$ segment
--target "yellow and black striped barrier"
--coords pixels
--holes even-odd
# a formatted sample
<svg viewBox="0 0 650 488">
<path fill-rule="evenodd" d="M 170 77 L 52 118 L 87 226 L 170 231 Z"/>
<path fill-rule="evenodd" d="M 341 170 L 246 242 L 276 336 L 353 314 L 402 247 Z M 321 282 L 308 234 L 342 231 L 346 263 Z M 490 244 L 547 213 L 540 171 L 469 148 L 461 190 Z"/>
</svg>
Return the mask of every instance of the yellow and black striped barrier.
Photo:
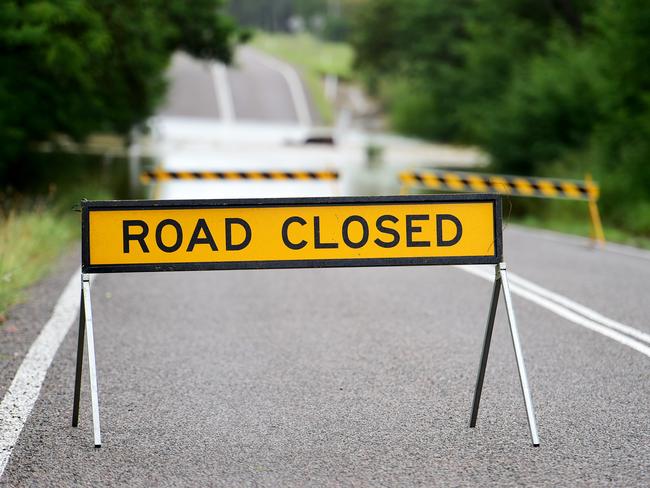
<svg viewBox="0 0 650 488">
<path fill-rule="evenodd" d="M 305 171 L 230 171 L 226 172 L 210 171 L 168 171 L 156 170 L 141 173 L 140 179 L 143 184 L 149 184 L 155 182 L 162 182 L 174 180 L 321 180 L 332 181 L 340 179 L 338 171 L 319 171 L 315 172 Z"/>
<path fill-rule="evenodd" d="M 461 172 L 454 172 L 439 170 L 425 170 L 421 171 L 407 171 L 400 173 L 400 182 L 406 186 L 423 186 L 434 189 L 441 190 L 472 192 L 487 192 L 520 196 L 548 198 L 559 198 L 579 200 L 597 200 L 599 195 L 599 189 L 598 185 L 588 180 L 583 181 L 496 175 Z"/>
<path fill-rule="evenodd" d="M 404 171 L 399 174 L 403 194 L 408 193 L 411 187 L 423 187 L 441 191 L 482 192 L 516 196 L 576 200 L 580 200 L 588 202 L 594 237 L 600 243 L 604 243 L 605 239 L 599 214 L 597 204 L 600 192 L 599 185 L 593 181 L 588 174 L 584 180 L 568 180 L 474 173 L 430 169 L 415 171 Z"/>
</svg>

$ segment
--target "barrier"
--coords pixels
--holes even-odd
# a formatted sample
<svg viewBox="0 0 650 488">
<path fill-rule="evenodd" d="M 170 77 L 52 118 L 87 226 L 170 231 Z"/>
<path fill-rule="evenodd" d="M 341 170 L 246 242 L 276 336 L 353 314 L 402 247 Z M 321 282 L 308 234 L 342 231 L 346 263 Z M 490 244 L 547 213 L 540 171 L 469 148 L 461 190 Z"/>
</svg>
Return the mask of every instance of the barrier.
<svg viewBox="0 0 650 488">
<path fill-rule="evenodd" d="M 101 437 L 89 275 L 99 273 L 234 269 L 344 267 L 414 265 L 495 264 L 495 279 L 472 406 L 470 428 L 476 424 L 485 371 L 499 296 L 503 292 L 533 446 L 539 445 L 536 422 L 503 258 L 501 224 L 501 201 L 498 195 L 426 195 L 383 197 L 341 197 L 280 199 L 149 201 L 82 201 L 82 286 L 72 423 L 73 427 L 78 426 L 81 383 L 85 341 L 88 353 L 94 440 L 95 447 L 101 447 Z"/>
<path fill-rule="evenodd" d="M 208 171 L 158 171 L 149 171 L 141 173 L 140 179 L 143 184 L 149 184 L 153 182 L 158 182 L 174 180 L 322 180 L 331 181 L 340 179 L 338 171 L 319 171 L 315 172 L 301 171 L 259 171 L 237 172 L 232 171 L 228 172 Z"/>
<path fill-rule="evenodd" d="M 576 180 L 567 180 L 486 174 L 429 169 L 418 171 L 404 171 L 399 174 L 399 178 L 402 185 L 402 193 L 408 193 L 409 187 L 420 186 L 437 190 L 450 191 L 477 192 L 491 192 L 505 195 L 587 201 L 588 203 L 593 232 L 593 236 L 597 242 L 604 243 L 605 239 L 597 204 L 599 196 L 599 187 L 588 174 L 584 181 Z"/>
</svg>

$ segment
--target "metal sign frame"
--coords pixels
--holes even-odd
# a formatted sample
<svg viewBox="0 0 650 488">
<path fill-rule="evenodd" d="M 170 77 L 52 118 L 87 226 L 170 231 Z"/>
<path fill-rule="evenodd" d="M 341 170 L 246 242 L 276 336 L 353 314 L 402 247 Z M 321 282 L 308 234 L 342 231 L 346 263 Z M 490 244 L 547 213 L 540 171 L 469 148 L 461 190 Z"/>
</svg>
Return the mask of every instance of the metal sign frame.
<svg viewBox="0 0 650 488">
<path fill-rule="evenodd" d="M 82 262 L 80 310 L 72 422 L 73 427 L 78 427 L 84 352 L 84 342 L 87 346 L 94 440 L 95 447 L 102 447 L 99 411 L 99 400 L 91 302 L 91 287 L 90 276 L 94 273 L 117 273 L 122 272 L 241 269 L 329 267 L 405 266 L 412 265 L 495 264 L 495 279 L 470 418 L 470 427 L 476 426 L 481 395 L 497 307 L 501 289 L 504 296 L 510 330 L 533 447 L 539 445 L 536 420 L 508 282 L 506 265 L 502 257 L 501 206 L 501 197 L 493 194 L 449 194 L 379 197 L 348 197 L 269 199 L 146 201 L 82 201 Z M 94 210 L 166 209 L 227 208 L 258 208 L 298 206 L 362 205 L 448 203 L 452 202 L 488 202 L 493 204 L 494 240 L 494 252 L 493 256 L 453 257 L 432 257 L 274 261 L 220 262 L 110 265 L 90 265 L 89 212 Z"/>
</svg>

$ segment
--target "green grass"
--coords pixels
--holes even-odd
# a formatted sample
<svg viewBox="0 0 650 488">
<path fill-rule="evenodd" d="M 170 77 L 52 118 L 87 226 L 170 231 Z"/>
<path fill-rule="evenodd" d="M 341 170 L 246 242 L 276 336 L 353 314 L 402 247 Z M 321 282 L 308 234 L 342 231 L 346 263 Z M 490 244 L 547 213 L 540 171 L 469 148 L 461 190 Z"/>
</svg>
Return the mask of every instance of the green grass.
<svg viewBox="0 0 650 488">
<path fill-rule="evenodd" d="M 588 215 L 582 220 L 568 220 L 557 218 L 542 218 L 532 215 L 528 215 L 523 217 L 515 217 L 510 220 L 512 223 L 529 227 L 540 228 L 577 236 L 587 237 L 591 237 L 592 229 Z M 650 249 L 650 238 L 636 235 L 617 228 L 605 226 L 604 230 L 606 241 L 629 245 L 644 249 Z"/>
<path fill-rule="evenodd" d="M 55 260 L 79 234 L 80 214 L 70 211 L 63 215 L 59 209 L 50 208 L 45 204 L 36 204 L 32 208 L 24 210 L 10 210 L 6 215 L 0 215 L 0 318 L 4 315 L 7 309 L 21 300 L 25 288 L 38 280 L 46 274 Z"/>
<path fill-rule="evenodd" d="M 531 227 L 546 229 L 568 234 L 586 237 L 591 237 L 592 232 L 591 221 L 587 202 L 555 199 L 515 198 L 504 197 L 503 204 L 504 221 Z M 619 243 L 643 248 L 650 249 L 650 236 L 639 234 L 603 219 L 604 232 L 606 241 Z M 603 216 L 602 205 L 599 205 L 601 214 Z"/>
<path fill-rule="evenodd" d="M 79 242 L 81 231 L 81 213 L 73 209 L 79 205 L 81 196 L 97 199 L 111 199 L 112 193 L 104 188 L 89 184 L 82 187 L 49 197 L 29 197 L 15 198 L 10 202 L 5 202 L 5 210 L 0 209 L 0 325 L 8 309 L 21 301 L 24 297 L 24 290 L 47 274 L 59 256 L 75 242 Z"/>
<path fill-rule="evenodd" d="M 9 183 L 0 181 L 0 324 L 9 308 L 24 298 L 24 290 L 47 274 L 58 257 L 80 238 L 80 213 L 74 211 L 73 207 L 77 206 L 82 198 L 95 199 L 128 198 L 128 168 L 126 160 L 115 158 L 109 161 L 102 158 L 54 153 L 34 155 L 14 167 L 9 194 L 2 194 L 2 186 L 10 187 Z"/>
<path fill-rule="evenodd" d="M 329 124 L 333 123 L 333 111 L 331 105 L 324 95 L 323 76 L 330 74 L 335 75 L 342 79 L 347 80 L 352 77 L 353 50 L 348 44 L 322 41 L 309 34 L 303 34 L 295 35 L 258 32 L 251 41 L 252 46 L 273 56 L 284 60 L 292 64 L 300 70 L 324 123 Z"/>
</svg>

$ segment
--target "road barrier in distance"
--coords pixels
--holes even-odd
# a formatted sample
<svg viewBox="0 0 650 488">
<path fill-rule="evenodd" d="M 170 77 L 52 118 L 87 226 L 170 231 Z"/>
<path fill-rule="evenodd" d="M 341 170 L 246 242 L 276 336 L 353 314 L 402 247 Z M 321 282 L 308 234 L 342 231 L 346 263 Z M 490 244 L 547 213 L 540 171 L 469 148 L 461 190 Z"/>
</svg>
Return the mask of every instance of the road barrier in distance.
<svg viewBox="0 0 650 488">
<path fill-rule="evenodd" d="M 169 171 L 156 170 L 141 173 L 140 179 L 143 184 L 149 184 L 155 182 L 161 182 L 173 180 L 299 180 L 317 180 L 334 181 L 339 179 L 339 175 L 338 171 L 277 171 L 229 171 L 225 172 L 213 171 Z"/>
<path fill-rule="evenodd" d="M 72 422 L 75 428 L 78 424 L 85 339 L 88 349 L 92 413 L 95 447 L 101 447 L 101 439 L 89 275 L 96 273 L 234 269 L 295 268 L 470 264 L 490 264 L 495 266 L 495 279 L 472 407 L 470 427 L 475 427 L 499 295 L 503 292 L 533 446 L 539 445 L 536 422 L 503 257 L 501 203 L 500 196 L 487 194 L 465 194 L 461 195 L 415 195 L 411 196 L 220 200 L 82 201 L 82 288 Z"/>
<path fill-rule="evenodd" d="M 584 181 L 514 176 L 427 169 L 415 171 L 404 171 L 399 174 L 403 194 L 408 194 L 411 187 L 423 187 L 441 191 L 490 192 L 505 195 L 558 199 L 577 200 L 588 202 L 593 234 L 591 235 L 598 243 L 603 244 L 605 239 L 597 204 L 599 196 L 599 187 L 588 174 Z"/>
</svg>

